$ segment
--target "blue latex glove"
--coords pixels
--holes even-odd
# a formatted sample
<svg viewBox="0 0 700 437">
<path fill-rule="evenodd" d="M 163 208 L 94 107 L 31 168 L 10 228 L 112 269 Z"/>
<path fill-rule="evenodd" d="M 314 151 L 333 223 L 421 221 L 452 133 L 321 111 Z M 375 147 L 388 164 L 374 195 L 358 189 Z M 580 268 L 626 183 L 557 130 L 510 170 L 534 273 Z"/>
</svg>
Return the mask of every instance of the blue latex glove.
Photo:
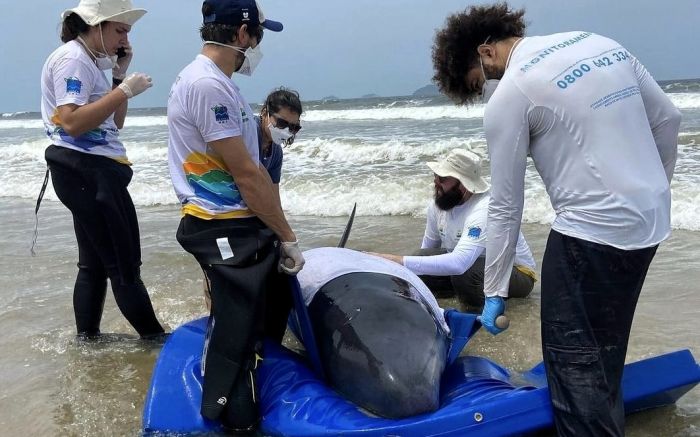
<svg viewBox="0 0 700 437">
<path fill-rule="evenodd" d="M 505 309 L 505 303 L 503 298 L 499 296 L 493 297 L 486 297 L 485 302 L 480 320 L 484 328 L 493 335 L 495 335 L 503 331 L 503 329 L 499 328 L 495 325 L 496 318 L 504 313 Z"/>
</svg>

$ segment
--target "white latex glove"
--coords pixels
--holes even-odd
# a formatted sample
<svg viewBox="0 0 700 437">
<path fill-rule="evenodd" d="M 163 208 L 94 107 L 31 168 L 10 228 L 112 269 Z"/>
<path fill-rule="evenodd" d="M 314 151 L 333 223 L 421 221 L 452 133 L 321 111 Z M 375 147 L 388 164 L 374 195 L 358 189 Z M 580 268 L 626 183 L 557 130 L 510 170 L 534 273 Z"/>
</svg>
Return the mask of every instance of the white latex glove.
<svg viewBox="0 0 700 437">
<path fill-rule="evenodd" d="M 150 76 L 143 73 L 133 73 L 123 80 L 123 81 L 117 88 L 121 89 L 127 96 L 129 99 L 143 92 L 152 86 L 152 80 Z"/>
<path fill-rule="evenodd" d="M 298 241 L 291 242 L 281 242 L 281 255 L 279 269 L 289 275 L 295 275 L 303 268 L 305 261 L 301 251 L 299 248 Z"/>
<path fill-rule="evenodd" d="M 126 77 L 126 73 L 133 57 L 133 51 L 131 45 L 124 47 L 125 53 L 126 51 L 126 56 L 118 58 L 116 64 L 112 70 L 112 77 L 115 79 L 122 80 Z"/>
</svg>

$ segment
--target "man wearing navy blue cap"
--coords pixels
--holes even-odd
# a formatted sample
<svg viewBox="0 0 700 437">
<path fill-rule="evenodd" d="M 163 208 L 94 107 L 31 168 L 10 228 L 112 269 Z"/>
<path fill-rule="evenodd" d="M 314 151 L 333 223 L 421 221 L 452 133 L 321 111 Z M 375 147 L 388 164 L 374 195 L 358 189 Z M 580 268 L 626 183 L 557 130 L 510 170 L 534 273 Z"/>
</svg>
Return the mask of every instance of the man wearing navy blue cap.
<svg viewBox="0 0 700 437">
<path fill-rule="evenodd" d="M 171 178 L 182 207 L 183 216 L 176 235 L 180 244 L 197 259 L 209 282 L 212 303 L 202 368 L 203 378 L 201 414 L 207 419 L 220 420 L 225 428 L 238 434 L 254 433 L 260 418 L 256 402 L 255 373 L 266 325 L 275 323 L 268 314 L 286 318 L 290 309 L 280 307 L 289 300 L 278 297 L 289 290 L 272 289 L 274 284 L 280 284 L 278 269 L 292 275 L 300 271 L 304 262 L 296 237 L 286 219 L 267 171 L 259 163 L 258 131 L 253 112 L 231 77 L 235 73 L 251 76 L 262 56 L 260 45 L 264 30 L 282 31 L 282 24 L 265 18 L 257 2 L 253 0 L 207 0 L 202 5 L 203 23 L 200 32 L 204 45 L 201 54 L 180 72 L 171 90 L 168 103 L 169 163 Z"/>
<path fill-rule="evenodd" d="M 205 11 L 203 6 L 204 24 L 214 23 L 223 24 L 251 24 L 258 23 L 267 29 L 275 32 L 279 32 L 283 30 L 283 25 L 279 22 L 266 19 L 257 1 L 251 0 L 208 0 L 204 2 L 206 8 L 208 4 L 209 9 Z"/>
</svg>

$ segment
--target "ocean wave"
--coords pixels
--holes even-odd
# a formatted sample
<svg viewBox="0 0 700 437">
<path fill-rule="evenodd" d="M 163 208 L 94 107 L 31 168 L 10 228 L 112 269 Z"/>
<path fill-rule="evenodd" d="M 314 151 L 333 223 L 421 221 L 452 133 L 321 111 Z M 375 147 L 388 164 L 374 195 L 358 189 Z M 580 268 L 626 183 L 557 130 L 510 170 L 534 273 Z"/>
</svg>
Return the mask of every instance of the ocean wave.
<svg viewBox="0 0 700 437">
<path fill-rule="evenodd" d="M 673 191 L 672 214 L 672 227 L 675 229 L 680 229 L 696 231 L 700 231 L 700 193 L 697 189 L 692 192 L 682 189 L 678 189 Z"/>
<path fill-rule="evenodd" d="M 0 130 L 5 129 L 34 129 L 42 131 L 44 130 L 43 120 L 39 119 L 9 119 L 7 120 L 0 120 Z"/>
<path fill-rule="evenodd" d="M 305 122 L 374 120 L 399 120 L 403 119 L 416 120 L 459 119 L 478 119 L 483 117 L 484 111 L 484 105 L 467 106 L 455 106 L 451 104 L 424 106 L 428 102 L 424 100 L 397 100 L 366 108 L 308 109 L 301 118 Z M 0 119 L 0 129 L 43 129 L 43 123 L 38 113 L 22 112 L 15 113 L 4 113 Z M 135 114 L 131 114 L 126 118 L 125 127 L 150 127 L 167 125 L 167 117 L 163 115 L 137 115 L 138 109 Z M 700 108 L 700 93 L 669 93 L 670 100 L 680 109 L 689 110 Z"/>
<path fill-rule="evenodd" d="M 16 117 L 29 114 L 32 113 L 29 111 L 17 111 L 19 112 L 6 113 L 2 113 L 1 116 L 3 118 L 9 118 Z"/>
<path fill-rule="evenodd" d="M 167 116 L 163 115 L 164 116 L 130 116 L 125 119 L 125 128 L 132 127 L 140 127 L 163 126 L 167 126 Z"/>
<path fill-rule="evenodd" d="M 459 107 L 451 105 L 433 106 L 419 106 L 422 101 L 410 101 L 411 105 L 398 105 L 405 102 L 395 101 L 383 107 L 379 107 L 360 109 L 345 109 L 329 110 L 317 109 L 307 110 L 302 117 L 303 121 L 311 122 L 335 120 L 379 120 L 402 119 L 428 120 L 437 119 L 460 119 L 479 118 L 483 117 L 484 107 L 480 105 L 471 107 Z M 168 124 L 166 116 L 137 116 L 127 118 L 124 126 L 138 126 L 142 127 L 164 125 Z"/>
<path fill-rule="evenodd" d="M 659 84 L 664 91 L 668 93 L 683 92 L 700 92 L 700 79 L 686 79 L 684 80 L 680 80 L 660 81 Z"/>
<path fill-rule="evenodd" d="M 361 216 L 405 215 L 423 215 L 430 193 L 429 178 L 414 178 L 410 180 L 400 180 L 389 181 L 381 174 L 367 175 L 361 179 L 353 178 L 341 178 L 334 177 L 323 180 L 316 178 L 290 178 L 282 182 L 280 189 L 282 204 L 287 214 L 328 217 L 337 216 L 346 216 L 348 212 L 348 205 L 358 202 L 357 214 Z M 340 178 L 346 180 L 339 183 Z"/>
<path fill-rule="evenodd" d="M 19 144 L 12 144 L 0 146 L 0 161 L 6 164 L 11 163 L 15 165 L 26 163 L 35 163 L 40 161 L 44 162 L 44 152 L 47 146 L 47 142 L 45 137 L 38 136 L 34 138 L 23 142 Z M 14 169 L 14 167 L 10 167 L 10 169 Z"/>
<path fill-rule="evenodd" d="M 668 95 L 675 106 L 679 109 L 693 109 L 700 108 L 700 93 L 673 93 Z"/>
<path fill-rule="evenodd" d="M 311 110 L 305 113 L 302 118 L 305 121 L 350 120 L 378 120 L 401 119 L 427 120 L 451 118 L 452 119 L 460 119 L 479 118 L 483 117 L 484 106 L 482 105 L 467 107 L 460 107 L 451 105 L 429 106 L 395 107 L 390 105 L 383 108 L 332 110 Z"/>
<path fill-rule="evenodd" d="M 39 117 L 38 119 L 33 118 L 29 119 L 12 119 L 0 120 L 0 129 L 35 129 L 43 131 L 44 127 L 43 122 Z M 163 126 L 167 126 L 167 120 L 166 116 L 128 116 L 125 121 L 125 127 L 140 127 Z"/>
<path fill-rule="evenodd" d="M 424 163 L 443 157 L 450 149 L 469 147 L 486 156 L 486 147 L 482 133 L 477 132 L 467 137 L 450 137 L 429 141 L 399 137 L 371 143 L 369 139 L 351 138 L 317 138 L 298 141 L 286 149 L 281 191 L 284 206 L 289 214 L 317 216 L 347 216 L 348 205 L 357 202 L 359 215 L 401 215 L 424 216 L 425 208 L 432 195 L 432 174 Z M 177 201 L 170 181 L 165 141 L 138 141 L 138 135 L 125 142 L 129 157 L 133 164 L 134 175 L 129 190 L 136 205 L 140 207 L 155 205 L 176 205 Z M 0 197 L 15 197 L 34 200 L 39 192 L 46 168 L 44 152 L 47 145 L 45 139 L 38 135 L 33 139 L 0 147 L 0 159 L 5 165 L 6 171 L 0 174 Z M 695 145 L 695 132 L 682 133 L 673 183 L 672 224 L 673 228 L 700 231 L 700 148 Z M 552 222 L 554 214 L 540 177 L 530 162 L 526 174 L 525 207 L 523 217 L 524 222 L 548 224 Z M 58 201 L 50 183 L 46 195 L 47 201 Z"/>
<path fill-rule="evenodd" d="M 336 176 L 312 174 L 285 176 L 280 187 L 282 203 L 287 214 L 322 217 L 340 217 L 348 215 L 348 206 L 357 203 L 357 216 L 409 215 L 416 217 L 425 217 L 425 210 L 432 197 L 432 177 L 422 172 L 418 176 L 398 178 L 387 173 L 377 172 L 356 177 L 340 174 Z M 147 174 L 151 170 L 136 169 L 129 191 L 138 208 L 160 205 L 177 205 L 177 200 L 167 173 Z M 672 228 L 677 229 L 700 231 L 700 198 L 699 181 L 696 177 L 694 181 L 673 181 Z M 45 164 L 22 169 L 23 179 L 2 178 L 0 197 L 15 197 L 33 200 L 38 196 L 45 170 Z M 527 183 L 526 188 L 523 222 L 550 225 L 555 216 L 545 189 L 541 184 Z M 45 201 L 52 202 L 58 201 L 50 183 L 45 194 Z M 139 209 L 139 215 L 147 215 L 149 210 Z"/>
<path fill-rule="evenodd" d="M 308 181 L 295 186 L 283 183 L 281 187 L 281 196 L 284 208 L 288 214 L 327 217 L 341 217 L 347 215 L 349 205 L 357 203 L 357 216 L 409 215 L 416 217 L 425 217 L 426 208 L 431 199 L 430 178 L 417 178 L 413 181 L 398 181 L 388 182 L 380 177 L 369 178 L 350 184 L 340 184 L 335 181 L 312 183 Z M 677 184 L 673 191 L 672 212 L 672 228 L 696 231 L 700 231 L 700 191 L 684 184 Z M 523 217 L 523 223 L 551 224 L 556 216 L 543 185 L 526 187 Z"/>
<path fill-rule="evenodd" d="M 320 138 L 298 141 L 286 150 L 288 157 L 285 166 L 302 168 L 312 166 L 318 166 L 320 162 L 326 165 L 330 163 L 357 164 L 394 163 L 399 162 L 410 163 L 421 162 L 435 159 L 455 148 L 469 148 L 485 156 L 487 152 L 485 139 L 477 137 L 453 137 L 440 140 L 421 142 L 413 140 L 400 140 L 396 138 L 380 143 L 373 143 L 354 141 L 343 139 L 326 139 Z"/>
</svg>

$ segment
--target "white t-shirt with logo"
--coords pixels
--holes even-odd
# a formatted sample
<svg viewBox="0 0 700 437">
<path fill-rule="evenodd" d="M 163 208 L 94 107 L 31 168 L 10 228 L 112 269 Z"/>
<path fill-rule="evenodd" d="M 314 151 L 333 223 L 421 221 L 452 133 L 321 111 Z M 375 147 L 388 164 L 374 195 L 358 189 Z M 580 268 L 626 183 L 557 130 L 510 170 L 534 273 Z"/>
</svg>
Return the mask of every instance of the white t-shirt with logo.
<svg viewBox="0 0 700 437">
<path fill-rule="evenodd" d="M 446 332 L 449 332 L 449 328 L 445 320 L 443 312 L 429 288 L 413 273 L 401 265 L 376 256 L 344 248 L 324 247 L 304 251 L 305 267 L 298 273 L 297 277 L 305 303 L 309 305 L 319 289 L 332 280 L 349 273 L 364 272 L 385 274 L 400 278 L 408 282 L 417 290 L 418 294 L 415 298 L 426 305 Z"/>
<path fill-rule="evenodd" d="M 210 142 L 231 137 L 241 137 L 251 158 L 256 164 L 259 160 L 257 126 L 251 109 L 232 80 L 222 72 L 212 60 L 201 54 L 181 71 L 171 89 L 168 102 L 167 115 L 169 135 L 168 146 L 169 169 L 176 194 L 183 206 L 183 213 L 207 219 L 218 218 L 249 217 L 253 215 L 247 207 L 237 186 L 222 158 L 206 145 Z"/>
<path fill-rule="evenodd" d="M 616 41 L 588 32 L 570 32 L 544 36 L 524 38 L 513 50 L 511 61 L 485 110 L 484 127 L 491 160 L 491 198 L 486 255 L 485 292 L 487 296 L 506 293 L 524 204 L 524 176 L 529 153 L 545 185 L 556 215 L 552 228 L 565 235 L 625 250 L 639 249 L 653 246 L 670 236 L 670 185 L 676 159 L 680 113 L 640 62 Z"/>
<path fill-rule="evenodd" d="M 69 148 L 85 153 L 106 156 L 122 162 L 128 162 L 125 148 L 118 138 L 119 131 L 114 121 L 114 113 L 97 127 L 75 138 L 69 135 L 63 128 L 57 112 L 57 107 L 69 104 L 81 106 L 97 101 L 112 90 L 111 85 L 103 71 L 99 70 L 82 45 L 74 39 L 58 48 L 47 59 L 42 69 L 41 86 L 41 111 L 46 134 L 54 145 Z"/>
<path fill-rule="evenodd" d="M 403 260 L 405 266 L 416 274 L 441 276 L 446 275 L 459 275 L 468 270 L 476 259 L 484 253 L 486 247 L 489 192 L 474 194 L 464 203 L 446 211 L 440 209 L 432 201 L 428 207 L 426 226 L 422 248 L 433 247 L 440 247 L 446 249 L 451 253 L 431 256 L 405 256 Z M 516 249 L 515 266 L 524 267 L 533 274 L 536 267 L 532 253 L 523 235 L 519 233 Z"/>
</svg>

